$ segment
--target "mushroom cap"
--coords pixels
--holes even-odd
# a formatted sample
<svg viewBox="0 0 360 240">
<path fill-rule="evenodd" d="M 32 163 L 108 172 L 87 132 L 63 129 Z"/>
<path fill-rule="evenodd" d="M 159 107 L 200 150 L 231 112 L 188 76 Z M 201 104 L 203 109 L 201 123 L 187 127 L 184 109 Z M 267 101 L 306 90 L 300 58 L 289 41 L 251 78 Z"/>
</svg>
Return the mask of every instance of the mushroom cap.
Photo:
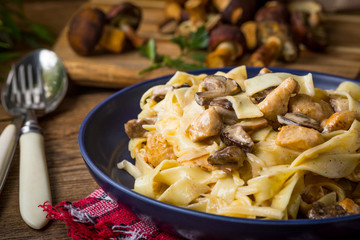
<svg viewBox="0 0 360 240">
<path fill-rule="evenodd" d="M 101 9 L 93 7 L 89 7 L 80 10 L 71 20 L 68 32 L 68 40 L 70 45 L 74 51 L 80 55 L 90 55 L 93 51 L 98 43 L 102 35 L 103 29 L 106 21 L 105 15 Z"/>
<path fill-rule="evenodd" d="M 234 110 L 232 104 L 229 100 L 224 97 L 220 97 L 213 99 L 209 104 L 209 106 L 213 107 L 216 110 L 220 117 L 223 122 L 230 125 L 235 124 L 238 120 L 238 119 Z"/>
<path fill-rule="evenodd" d="M 317 13 L 323 11 L 323 6 L 319 3 L 315 1 L 309 0 L 304 0 L 302 1 L 293 1 L 288 4 L 288 7 L 290 11 L 297 11 L 311 13 Z"/>
<path fill-rule="evenodd" d="M 228 146 L 226 147 L 218 150 L 209 156 L 207 160 L 209 164 L 219 167 L 220 169 L 229 168 L 238 168 L 244 165 L 243 164 L 243 163 L 246 159 L 246 155 L 244 151 L 239 148 L 235 146 Z"/>
<path fill-rule="evenodd" d="M 286 5 L 278 1 L 271 1 L 269 2 L 268 2 L 262 7 L 257 11 L 254 18 L 256 22 L 270 21 L 274 21 L 281 24 L 288 24 L 289 22 L 290 14 L 288 9 Z"/>
<path fill-rule="evenodd" d="M 240 26 L 243 23 L 253 18 L 254 15 L 257 7 L 257 1 L 253 0 L 249 1 L 250 0 L 231 0 L 223 11 L 222 14 L 222 20 L 227 23 Z"/>
<path fill-rule="evenodd" d="M 208 75 L 199 85 L 201 89 L 206 90 L 204 91 L 195 93 L 195 100 L 200 106 L 207 105 L 215 98 L 235 94 L 241 91 L 240 87 L 235 80 L 218 75 Z"/>
<path fill-rule="evenodd" d="M 290 113 L 286 113 L 284 116 L 278 115 L 277 118 L 279 123 L 283 125 L 296 125 L 305 127 L 312 128 L 319 131 L 320 132 L 322 131 L 322 127 L 321 127 L 319 122 L 314 119 L 313 119 L 306 115 L 299 112 L 294 112 Z"/>
<path fill-rule="evenodd" d="M 210 36 L 209 45 L 211 50 L 215 49 L 219 44 L 226 41 L 230 41 L 238 44 L 244 47 L 246 46 L 245 42 L 245 38 L 239 27 L 231 25 L 220 25 L 213 30 L 212 29 Z"/>
<path fill-rule="evenodd" d="M 254 143 L 249 135 L 243 129 L 240 123 L 235 124 L 227 126 L 222 129 L 220 134 L 220 138 L 226 146 L 236 146 L 246 152 L 251 152 L 254 146 Z"/>
<path fill-rule="evenodd" d="M 116 5 L 115 5 L 107 12 L 106 17 L 107 21 L 113 26 L 121 28 L 121 26 L 125 24 L 131 26 L 132 29 L 137 30 L 139 26 L 142 19 L 142 13 L 141 8 L 130 2 L 123 2 Z"/>
</svg>

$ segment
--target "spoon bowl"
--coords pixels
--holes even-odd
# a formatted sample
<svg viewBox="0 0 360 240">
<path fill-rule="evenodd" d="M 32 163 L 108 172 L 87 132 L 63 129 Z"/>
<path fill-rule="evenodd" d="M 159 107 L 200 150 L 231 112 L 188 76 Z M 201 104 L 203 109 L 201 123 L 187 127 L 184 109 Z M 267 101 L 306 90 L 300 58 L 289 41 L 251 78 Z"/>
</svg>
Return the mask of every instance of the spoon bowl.
<svg viewBox="0 0 360 240">
<path fill-rule="evenodd" d="M 36 78 L 34 82 L 36 84 L 42 84 L 44 93 L 44 105 L 42 109 L 34 109 L 39 117 L 40 117 L 55 110 L 64 97 L 66 93 L 68 85 L 68 81 L 64 64 L 58 56 L 52 51 L 45 49 L 39 49 L 22 58 L 16 65 L 14 65 L 8 76 L 7 80 L 2 89 L 2 95 L 1 95 L 3 107 L 10 115 L 17 116 L 24 114 L 26 114 L 27 109 L 13 99 L 12 89 L 14 82 L 14 78 L 16 74 L 16 70 L 21 66 L 29 66 L 27 65 L 37 66 L 37 68 L 40 72 L 42 78 Z M 38 82 L 42 80 L 42 83 Z"/>
</svg>

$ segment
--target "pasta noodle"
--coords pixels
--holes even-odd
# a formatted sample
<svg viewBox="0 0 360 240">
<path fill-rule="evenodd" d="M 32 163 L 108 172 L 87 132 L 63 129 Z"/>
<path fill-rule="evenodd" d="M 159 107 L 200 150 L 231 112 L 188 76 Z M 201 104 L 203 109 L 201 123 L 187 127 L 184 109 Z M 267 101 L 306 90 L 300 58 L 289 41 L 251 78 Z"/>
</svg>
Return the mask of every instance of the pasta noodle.
<svg viewBox="0 0 360 240">
<path fill-rule="evenodd" d="M 315 89 L 311 73 L 302 76 L 286 73 L 263 73 L 251 78 L 247 78 L 246 66 L 239 66 L 227 72 L 218 72 L 213 75 L 195 75 L 178 71 L 165 85 L 155 86 L 144 93 L 140 101 L 141 111 L 136 120 L 131 120 L 125 124 L 126 133 L 130 136 L 129 149 L 131 156 L 136 159 L 134 166 L 126 160 L 117 165 L 126 170 L 135 177 L 134 191 L 160 201 L 186 208 L 216 214 L 247 218 L 270 219 L 284 219 L 333 217 L 351 214 L 345 209 L 335 213 L 329 209 L 347 199 L 355 206 L 360 203 L 359 183 L 360 179 L 360 87 L 350 82 L 341 84 L 337 90 Z M 318 209 L 326 212 L 326 216 L 320 216 Z"/>
</svg>

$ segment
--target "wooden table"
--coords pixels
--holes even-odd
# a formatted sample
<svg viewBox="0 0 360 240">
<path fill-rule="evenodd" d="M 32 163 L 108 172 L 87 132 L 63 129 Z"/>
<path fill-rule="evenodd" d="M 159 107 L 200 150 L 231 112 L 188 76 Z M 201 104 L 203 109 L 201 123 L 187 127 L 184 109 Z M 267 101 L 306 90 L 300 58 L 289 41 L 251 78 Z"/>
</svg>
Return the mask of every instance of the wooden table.
<svg viewBox="0 0 360 240">
<path fill-rule="evenodd" d="M 82 159 L 78 145 L 78 132 L 81 124 L 87 113 L 101 101 L 119 89 L 111 89 L 80 86 L 71 81 L 67 95 L 56 111 L 39 119 L 40 124 L 44 132 L 46 156 L 49 172 L 53 204 L 66 200 L 75 201 L 85 197 L 99 187 L 89 173 Z M 329 40 L 331 44 L 327 53 L 323 54 L 312 53 L 305 51 L 296 63 L 285 65 L 279 62 L 273 64 L 278 66 L 330 73 L 354 79 L 359 78 L 360 62 L 360 15 L 356 14 L 327 14 L 327 26 L 332 26 Z M 22 220 L 20 216 L 18 198 L 19 176 L 19 149 L 17 149 L 14 158 L 6 183 L 0 197 L 0 239 L 70 239 L 67 235 L 67 226 L 61 222 L 50 222 L 43 230 L 34 230 L 28 227 Z M 25 2 L 25 8 L 31 18 L 38 22 L 46 23 L 54 28 L 59 34 L 74 11 L 85 2 L 81 0 L 71 1 L 57 1 L 53 0 L 40 2 Z M 8 125 L 12 119 L 0 105 L 0 132 Z"/>
</svg>

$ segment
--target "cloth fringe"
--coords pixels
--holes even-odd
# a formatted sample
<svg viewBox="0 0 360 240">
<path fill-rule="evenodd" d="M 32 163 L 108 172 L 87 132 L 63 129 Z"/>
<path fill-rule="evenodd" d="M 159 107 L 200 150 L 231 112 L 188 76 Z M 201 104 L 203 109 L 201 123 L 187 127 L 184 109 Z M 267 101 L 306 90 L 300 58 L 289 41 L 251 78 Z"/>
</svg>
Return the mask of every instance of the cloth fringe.
<svg viewBox="0 0 360 240">
<path fill-rule="evenodd" d="M 74 203 L 67 201 L 61 202 L 55 206 L 53 206 L 47 202 L 40 206 L 47 212 L 47 217 L 54 220 L 59 220 L 66 223 L 69 228 L 68 229 L 67 234 L 75 240 L 93 239 L 97 240 L 104 239 L 142 240 L 178 240 L 182 239 L 162 231 L 151 223 L 141 220 L 133 213 L 115 202 L 100 188 L 85 198 Z"/>
</svg>

